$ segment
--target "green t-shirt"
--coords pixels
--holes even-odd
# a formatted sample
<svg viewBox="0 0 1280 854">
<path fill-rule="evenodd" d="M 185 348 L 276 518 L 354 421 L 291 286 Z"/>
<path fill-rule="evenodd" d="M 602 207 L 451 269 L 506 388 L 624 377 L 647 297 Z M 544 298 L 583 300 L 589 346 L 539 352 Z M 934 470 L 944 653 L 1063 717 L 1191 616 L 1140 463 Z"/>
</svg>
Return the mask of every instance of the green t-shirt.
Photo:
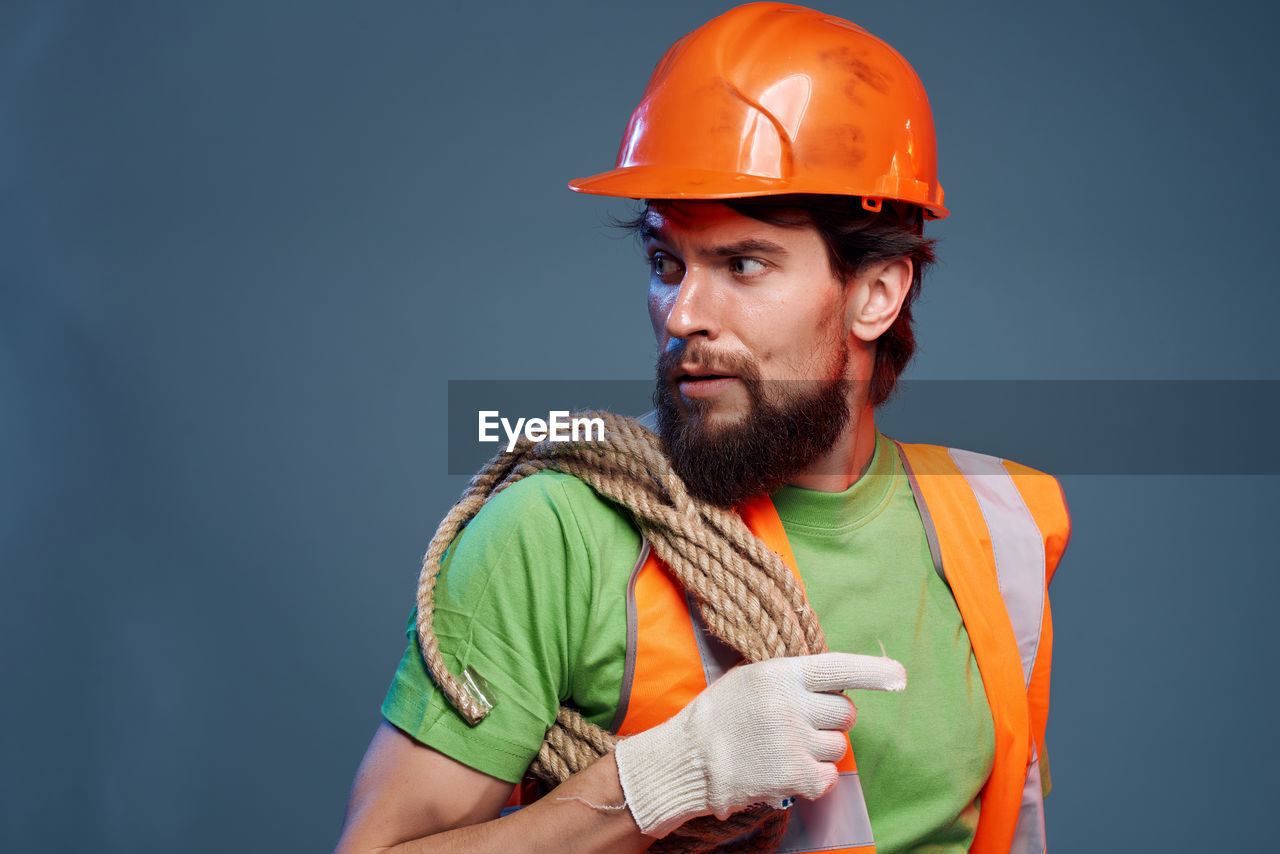
<svg viewBox="0 0 1280 854">
<path fill-rule="evenodd" d="M 520 779 L 562 703 L 571 705 L 605 728 L 613 721 L 621 687 L 626 635 L 626 589 L 641 548 L 640 536 L 624 512 L 572 476 L 546 471 L 517 482 L 487 504 L 454 543 L 437 586 L 435 630 L 453 673 L 469 665 L 489 683 L 497 699 L 490 716 L 472 729 L 454 711 L 427 676 L 417 649 L 413 616 L 408 627 L 410 642 L 381 709 L 387 720 L 415 738 L 472 767 L 513 783 Z M 993 768 L 994 728 L 978 668 L 955 601 L 934 568 L 911 489 L 892 443 L 880 434 L 869 468 L 847 491 L 832 494 L 786 486 L 772 496 L 831 650 L 878 654 L 881 648 L 904 664 L 909 684 L 903 693 L 854 692 L 859 718 L 850 736 L 878 850 L 883 854 L 905 851 L 967 852 L 977 823 L 976 797 Z"/>
</svg>

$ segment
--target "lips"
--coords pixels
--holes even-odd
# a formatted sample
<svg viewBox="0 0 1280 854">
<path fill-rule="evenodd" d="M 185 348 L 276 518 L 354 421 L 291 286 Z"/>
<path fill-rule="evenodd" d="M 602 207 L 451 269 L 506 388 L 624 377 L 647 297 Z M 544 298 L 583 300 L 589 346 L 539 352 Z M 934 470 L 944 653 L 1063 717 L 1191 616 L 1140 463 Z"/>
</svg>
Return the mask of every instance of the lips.
<svg viewBox="0 0 1280 854">
<path fill-rule="evenodd" d="M 670 375 L 672 380 L 677 383 L 715 380 L 720 379 L 736 379 L 736 375 L 711 366 L 691 365 L 679 365 Z"/>
<path fill-rule="evenodd" d="M 671 374 L 672 382 L 684 399 L 715 399 L 726 393 L 739 379 L 736 375 L 724 372 L 713 366 L 679 365 Z"/>
</svg>

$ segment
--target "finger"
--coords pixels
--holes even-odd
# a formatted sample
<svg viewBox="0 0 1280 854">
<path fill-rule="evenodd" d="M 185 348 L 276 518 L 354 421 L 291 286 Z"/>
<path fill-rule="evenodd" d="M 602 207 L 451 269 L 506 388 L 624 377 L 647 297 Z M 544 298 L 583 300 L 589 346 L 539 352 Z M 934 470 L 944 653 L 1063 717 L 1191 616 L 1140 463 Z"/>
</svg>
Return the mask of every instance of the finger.
<svg viewBox="0 0 1280 854">
<path fill-rule="evenodd" d="M 847 735 L 841 731 L 820 731 L 813 736 L 811 755 L 817 760 L 826 763 L 834 763 L 840 760 L 850 747 Z"/>
<path fill-rule="evenodd" d="M 836 652 L 831 652 L 804 657 L 802 667 L 803 683 L 806 690 L 815 692 L 866 689 L 900 691 L 906 687 L 906 671 L 898 661 L 885 657 Z"/>
<path fill-rule="evenodd" d="M 852 701 L 842 694 L 824 693 L 811 693 L 806 695 L 806 701 L 804 707 L 807 719 L 814 728 L 820 730 L 838 730 L 845 733 L 852 728 L 856 720 L 856 709 Z"/>
<path fill-rule="evenodd" d="M 815 800 L 828 792 L 836 783 L 839 773 L 832 762 L 822 762 L 815 764 L 813 774 L 807 774 L 795 793 L 810 800 Z"/>
</svg>

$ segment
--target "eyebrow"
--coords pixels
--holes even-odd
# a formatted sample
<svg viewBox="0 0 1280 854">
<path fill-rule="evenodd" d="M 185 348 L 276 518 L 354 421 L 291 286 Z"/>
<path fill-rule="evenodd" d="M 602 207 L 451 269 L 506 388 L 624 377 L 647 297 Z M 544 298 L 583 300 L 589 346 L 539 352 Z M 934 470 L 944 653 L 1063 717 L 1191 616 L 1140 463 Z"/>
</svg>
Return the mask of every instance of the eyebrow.
<svg viewBox="0 0 1280 854">
<path fill-rule="evenodd" d="M 715 247 L 710 250 L 710 254 L 720 257 L 731 257 L 754 253 L 763 253 L 777 255 L 788 255 L 788 251 L 781 245 L 768 240 L 757 238 L 749 238 Z"/>
<path fill-rule="evenodd" d="M 745 238 L 745 239 L 713 247 L 708 250 L 708 254 L 718 257 L 726 258 L 755 253 L 764 253 L 779 256 L 785 256 L 790 253 L 783 246 L 772 241 L 760 238 Z M 654 226 L 651 222 L 645 221 L 638 226 L 637 231 L 642 240 L 662 240 L 661 229 Z"/>
</svg>

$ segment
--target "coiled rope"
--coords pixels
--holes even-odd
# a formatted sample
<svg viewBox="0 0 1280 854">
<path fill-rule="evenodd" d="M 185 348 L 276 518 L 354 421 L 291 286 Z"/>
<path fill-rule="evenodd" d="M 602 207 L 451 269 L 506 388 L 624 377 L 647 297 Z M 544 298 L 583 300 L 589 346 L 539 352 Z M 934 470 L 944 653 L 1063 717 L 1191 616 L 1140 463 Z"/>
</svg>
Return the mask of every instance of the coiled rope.
<svg viewBox="0 0 1280 854">
<path fill-rule="evenodd" d="M 447 698 L 472 726 L 486 716 L 488 709 L 446 665 L 433 630 L 433 595 L 443 556 L 454 538 L 487 501 L 518 480 L 548 468 L 578 477 L 601 495 L 625 507 L 653 550 L 695 600 L 708 630 L 752 662 L 828 651 L 825 638 L 797 580 L 782 559 L 753 534 L 737 514 L 692 498 L 670 465 L 656 436 L 634 419 L 605 412 L 585 412 L 576 415 L 604 420 L 604 441 L 534 442 L 522 438 L 511 451 L 500 452 L 476 475 L 437 529 L 425 556 L 418 586 L 418 640 L 425 664 Z M 756 828 L 760 831 L 719 851 L 774 851 L 786 827 L 787 813 L 758 805 L 721 821 L 709 816 L 692 820 L 650 847 L 654 852 L 705 851 Z M 619 737 L 585 721 L 575 710 L 562 706 L 529 771 L 553 787 L 614 748 Z"/>
</svg>

